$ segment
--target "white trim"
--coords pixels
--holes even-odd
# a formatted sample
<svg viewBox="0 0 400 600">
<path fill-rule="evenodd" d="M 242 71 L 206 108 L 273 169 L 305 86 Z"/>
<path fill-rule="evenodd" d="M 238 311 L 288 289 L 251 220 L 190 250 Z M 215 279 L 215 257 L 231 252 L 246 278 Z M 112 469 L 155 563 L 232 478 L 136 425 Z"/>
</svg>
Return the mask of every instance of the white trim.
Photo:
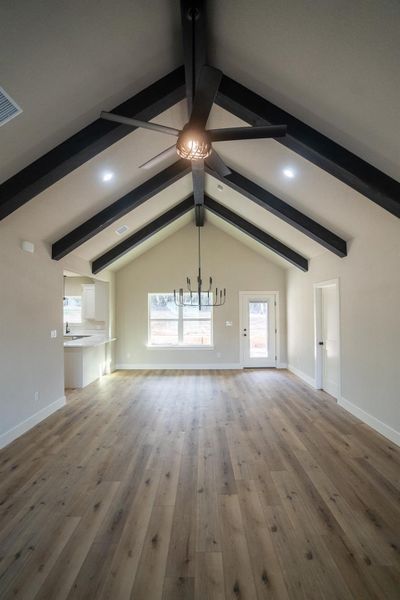
<svg viewBox="0 0 400 600">
<path fill-rule="evenodd" d="M 342 397 L 337 401 L 339 405 L 372 428 L 396 444 L 400 446 L 400 432 L 392 428 L 369 413 L 365 411 L 353 403 Z"/>
<path fill-rule="evenodd" d="M 177 363 L 175 364 L 171 363 L 167 364 L 147 363 L 124 363 L 115 365 L 115 370 L 239 370 L 243 367 L 238 363 L 220 363 L 222 364 L 214 363 L 209 364 L 193 363 L 195 364 L 187 363 Z"/>
<path fill-rule="evenodd" d="M 22 435 L 39 423 L 61 408 L 66 405 L 66 399 L 64 395 L 62 397 L 38 411 L 11 429 L 0 435 L 0 449 L 3 448 Z"/>
<path fill-rule="evenodd" d="M 316 384 L 315 379 L 314 379 L 302 371 L 293 366 L 289 364 L 287 368 L 293 373 L 301 379 L 306 383 L 315 389 L 316 389 Z"/>
</svg>

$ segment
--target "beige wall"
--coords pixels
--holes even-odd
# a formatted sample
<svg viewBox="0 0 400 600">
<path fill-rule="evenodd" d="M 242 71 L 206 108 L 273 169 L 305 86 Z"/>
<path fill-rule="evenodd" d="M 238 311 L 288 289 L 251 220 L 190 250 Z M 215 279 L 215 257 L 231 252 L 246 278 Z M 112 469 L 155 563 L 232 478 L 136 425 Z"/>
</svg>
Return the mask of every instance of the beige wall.
<svg viewBox="0 0 400 600">
<path fill-rule="evenodd" d="M 90 275 L 90 266 L 87 262 L 69 257 L 59 262 L 51 260 L 49 244 L 35 237 L 35 230 L 24 216 L 24 208 L 0 223 L 0 413 L 0 448 L 5 445 L 50 414 L 64 403 L 64 361 L 63 338 L 63 269 L 68 268 L 86 275 Z M 103 272 L 100 278 L 110 283 L 111 297 L 110 329 L 112 333 L 115 327 L 113 273 Z M 35 252 L 31 254 L 23 251 L 20 244 L 23 238 L 35 242 Z M 51 330 L 57 330 L 57 338 L 50 338 Z M 113 365 L 114 356 L 107 356 Z"/>
<path fill-rule="evenodd" d="M 324 254 L 311 260 L 309 272 L 305 274 L 290 270 L 287 277 L 288 364 L 307 377 L 314 379 L 314 316 L 313 283 L 336 278 L 340 279 L 341 345 L 342 377 L 342 401 L 343 405 L 400 444 L 400 434 L 391 432 L 388 428 L 400 433 L 400 228 L 397 219 L 365 200 L 365 221 L 368 225 L 359 236 L 349 243 L 349 256 L 341 260 L 330 254 Z"/>
<path fill-rule="evenodd" d="M 8 442 L 9 438 L 5 434 L 36 414 L 46 410 L 49 405 L 62 400 L 64 395 L 63 374 L 62 302 L 62 269 L 60 264 L 49 259 L 48 250 L 42 242 L 37 241 L 34 255 L 21 250 L 19 237 L 12 227 L 3 227 L 1 231 L 0 246 L 0 406 L 0 446 Z M 49 336 L 52 329 L 57 330 L 58 336 L 54 340 Z M 37 391 L 38 398 L 34 399 Z"/>
<path fill-rule="evenodd" d="M 197 267 L 196 231 L 191 223 L 116 273 L 116 304 L 117 328 L 116 365 L 177 365 L 181 364 L 212 365 L 239 365 L 239 291 L 280 291 L 280 326 L 281 362 L 286 362 L 286 332 L 285 271 L 210 224 L 204 228 L 202 239 L 202 262 L 204 279 L 212 274 L 215 285 L 227 288 L 227 303 L 222 307 L 214 309 L 214 350 L 176 349 L 161 349 L 147 348 L 148 312 L 147 304 L 149 292 L 167 292 L 184 285 L 187 274 L 195 279 Z M 233 327 L 225 327 L 225 321 L 233 321 Z"/>
</svg>

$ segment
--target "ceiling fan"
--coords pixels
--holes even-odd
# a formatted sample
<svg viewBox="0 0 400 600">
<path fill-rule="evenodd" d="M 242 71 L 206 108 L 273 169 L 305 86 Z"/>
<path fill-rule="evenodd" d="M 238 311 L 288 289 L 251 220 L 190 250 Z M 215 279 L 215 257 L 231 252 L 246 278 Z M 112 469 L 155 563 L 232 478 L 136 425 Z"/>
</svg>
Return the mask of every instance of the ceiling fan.
<svg viewBox="0 0 400 600">
<path fill-rule="evenodd" d="M 206 130 L 206 125 L 223 75 L 221 71 L 208 65 L 206 58 L 206 0 L 180 0 L 181 8 L 182 32 L 184 54 L 186 93 L 189 116 L 189 120 L 181 130 L 108 112 L 101 112 L 101 118 L 137 128 L 138 127 L 164 133 L 176 137 L 176 143 L 140 166 L 148 169 L 177 154 L 181 158 L 191 161 L 196 222 L 197 227 L 204 224 L 204 213 L 205 163 L 221 178 L 227 177 L 232 173 L 212 146 L 213 142 L 236 141 L 251 139 L 264 139 L 282 137 L 286 135 L 287 125 L 248 126 Z"/>
<path fill-rule="evenodd" d="M 159 124 L 147 122 L 107 112 L 101 112 L 101 118 L 127 125 L 148 129 L 177 137 L 176 143 L 142 165 L 143 168 L 151 168 L 166 158 L 172 156 L 177 153 L 179 157 L 193 161 L 206 160 L 210 167 L 220 175 L 225 176 L 230 173 L 229 169 L 225 166 L 222 160 L 213 149 L 212 142 L 233 141 L 251 139 L 262 139 L 282 137 L 286 135 L 287 125 L 276 125 L 249 127 L 237 127 L 205 130 L 206 125 L 222 76 L 222 71 L 205 64 L 201 69 L 196 87 L 193 105 L 189 121 L 181 130 Z"/>
</svg>

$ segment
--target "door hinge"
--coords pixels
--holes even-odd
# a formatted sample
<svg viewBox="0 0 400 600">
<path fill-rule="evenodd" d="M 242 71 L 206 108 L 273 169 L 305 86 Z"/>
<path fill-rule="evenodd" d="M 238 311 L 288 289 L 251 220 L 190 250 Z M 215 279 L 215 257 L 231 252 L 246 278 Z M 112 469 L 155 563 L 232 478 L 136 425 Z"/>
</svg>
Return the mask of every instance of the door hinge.
<svg viewBox="0 0 400 600">
<path fill-rule="evenodd" d="M 277 360 L 277 356 L 275 356 L 275 362 Z"/>
<path fill-rule="evenodd" d="M 277 334 L 277 329 L 275 329 L 275 334 Z"/>
</svg>

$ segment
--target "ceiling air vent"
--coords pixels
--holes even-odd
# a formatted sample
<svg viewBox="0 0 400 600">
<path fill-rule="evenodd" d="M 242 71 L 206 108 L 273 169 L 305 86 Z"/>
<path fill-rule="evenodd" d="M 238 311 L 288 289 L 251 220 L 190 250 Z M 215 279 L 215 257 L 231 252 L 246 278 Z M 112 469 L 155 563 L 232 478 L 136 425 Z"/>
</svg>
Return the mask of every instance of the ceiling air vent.
<svg viewBox="0 0 400 600">
<path fill-rule="evenodd" d="M 22 113 L 22 110 L 10 96 L 0 86 L 0 126 L 2 126 L 13 118 Z"/>
<path fill-rule="evenodd" d="M 116 229 L 115 232 L 115 233 L 119 235 L 123 235 L 128 229 L 128 226 L 126 225 L 122 225 Z"/>
</svg>

